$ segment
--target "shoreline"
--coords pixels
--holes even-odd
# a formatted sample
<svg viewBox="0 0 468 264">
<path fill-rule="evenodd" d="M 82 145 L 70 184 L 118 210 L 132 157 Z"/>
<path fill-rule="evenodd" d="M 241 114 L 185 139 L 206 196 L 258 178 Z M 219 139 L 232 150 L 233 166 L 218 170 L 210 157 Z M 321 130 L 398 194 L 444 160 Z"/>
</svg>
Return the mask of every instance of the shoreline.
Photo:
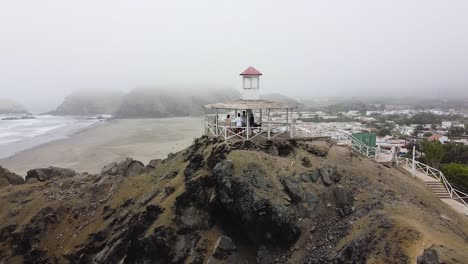
<svg viewBox="0 0 468 264">
<path fill-rule="evenodd" d="M 0 160 L 7 158 L 22 152 L 30 150 L 55 141 L 65 139 L 75 134 L 98 125 L 102 123 L 104 120 L 81 118 L 74 117 L 70 119 L 66 116 L 52 116 L 56 118 L 51 120 L 56 123 L 48 126 L 59 126 L 49 130 L 47 126 L 39 126 L 35 127 L 30 124 L 22 124 L 20 120 L 15 120 L 9 125 L 13 127 L 13 131 L 12 135 L 19 134 L 30 131 L 39 131 L 43 129 L 47 129 L 47 132 L 38 134 L 31 137 L 24 135 L 25 139 L 14 139 L 10 142 L 6 141 L 8 144 L 0 146 Z M 42 119 L 41 122 L 49 122 L 50 119 Z M 24 131 L 15 131 L 18 127 L 24 129 Z M 31 122 L 35 122 L 39 118 L 34 118 Z M 4 128 L 2 132 L 6 132 Z"/>
<path fill-rule="evenodd" d="M 202 130 L 199 117 L 175 117 L 177 118 L 141 119 L 111 119 L 95 123 L 85 128 L 70 134 L 64 138 L 50 141 L 16 153 L 10 156 L 0 159 L 0 166 L 25 177 L 27 171 L 34 168 L 53 166 L 73 169 L 78 172 L 99 173 L 104 166 L 114 161 L 120 161 L 128 157 L 138 160 L 146 164 L 152 159 L 165 158 L 169 153 L 179 151 L 190 145 L 195 137 L 201 136 Z"/>
</svg>

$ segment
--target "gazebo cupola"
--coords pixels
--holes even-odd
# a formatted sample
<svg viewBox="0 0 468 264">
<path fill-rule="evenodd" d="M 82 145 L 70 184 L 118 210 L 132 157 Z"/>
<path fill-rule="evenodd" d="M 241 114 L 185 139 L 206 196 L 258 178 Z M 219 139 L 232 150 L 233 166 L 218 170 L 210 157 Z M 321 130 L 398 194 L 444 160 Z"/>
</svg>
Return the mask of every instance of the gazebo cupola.
<svg viewBox="0 0 468 264">
<path fill-rule="evenodd" d="M 228 102 L 222 102 L 203 105 L 204 111 L 203 117 L 204 131 L 206 135 L 218 138 L 221 137 L 226 141 L 235 140 L 248 140 L 257 139 L 269 140 L 278 137 L 285 137 L 292 138 L 294 133 L 293 121 L 293 110 L 295 107 L 280 102 L 276 102 L 260 99 L 259 84 L 259 77 L 263 74 L 251 66 L 240 74 L 242 77 L 242 99 Z"/>
<path fill-rule="evenodd" d="M 242 99 L 245 100 L 260 100 L 259 82 L 259 78 L 262 74 L 262 73 L 258 71 L 258 70 L 251 66 L 250 66 L 240 74 L 242 77 Z"/>
</svg>

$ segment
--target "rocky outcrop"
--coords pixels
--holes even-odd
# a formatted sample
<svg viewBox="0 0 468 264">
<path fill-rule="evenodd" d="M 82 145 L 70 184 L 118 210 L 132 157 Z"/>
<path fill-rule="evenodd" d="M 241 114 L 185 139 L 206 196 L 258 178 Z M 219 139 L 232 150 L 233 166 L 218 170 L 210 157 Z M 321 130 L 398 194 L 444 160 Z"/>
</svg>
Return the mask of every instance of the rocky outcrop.
<svg viewBox="0 0 468 264">
<path fill-rule="evenodd" d="M 4 168 L 0 166 L 0 186 L 13 185 L 23 184 L 25 181 L 22 177 L 16 174 L 11 172 L 5 168 Z"/>
<path fill-rule="evenodd" d="M 351 193 L 343 187 L 341 186 L 336 186 L 334 192 L 335 196 L 337 209 L 341 216 L 342 215 L 347 215 L 351 214 L 352 211 L 354 211 L 354 199 Z"/>
<path fill-rule="evenodd" d="M 320 174 L 318 170 L 310 170 L 312 171 L 307 171 L 300 174 L 301 179 L 305 182 L 316 182 L 320 176 Z"/>
<path fill-rule="evenodd" d="M 213 257 L 218 259 L 223 260 L 227 259 L 232 253 L 236 251 L 236 247 L 234 243 L 230 237 L 226 236 L 220 236 L 215 243 L 212 255 Z"/>
<path fill-rule="evenodd" d="M 296 206 L 298 214 L 302 217 L 307 217 L 313 214 L 315 210 L 319 203 L 319 199 L 311 190 L 305 191 L 301 184 L 301 180 L 291 176 L 283 178 L 283 183 L 287 192 Z"/>
<path fill-rule="evenodd" d="M 139 161 L 134 160 L 130 158 L 126 158 L 125 160 L 119 163 L 115 162 L 113 162 L 107 165 L 102 169 L 102 173 L 104 174 L 111 175 L 119 175 L 127 177 L 127 176 L 130 177 L 139 175 L 145 171 L 145 167 L 143 163 Z"/>
<path fill-rule="evenodd" d="M 288 212 L 287 208 L 262 197 L 254 190 L 255 188 L 252 184 L 239 177 L 234 177 L 234 167 L 231 161 L 226 160 L 216 165 L 213 172 L 217 180 L 217 196 L 221 207 L 220 210 L 226 213 L 233 223 L 238 223 L 242 229 L 252 236 L 251 239 L 257 243 L 271 243 L 274 241 L 280 245 L 285 246 L 289 245 L 295 241 L 299 235 L 300 231 L 296 223 L 294 214 Z"/>
<path fill-rule="evenodd" d="M 438 264 L 442 262 L 439 262 L 439 259 L 437 251 L 431 248 L 426 248 L 428 249 L 424 249 L 423 254 L 417 258 L 417 264 Z"/>
<path fill-rule="evenodd" d="M 323 166 L 318 169 L 319 172 L 322 177 L 323 182 L 326 186 L 330 186 L 331 185 L 335 182 L 336 183 L 340 181 L 341 179 L 341 177 L 337 172 L 336 168 L 331 166 Z"/>
<path fill-rule="evenodd" d="M 341 250 L 336 258 L 337 263 L 366 263 L 367 258 L 369 251 L 373 251 L 372 238 L 368 233 L 365 234 L 361 235 L 351 241 L 345 245 L 345 247 Z"/>
<path fill-rule="evenodd" d="M 40 243 L 41 241 L 39 237 L 51 226 L 59 223 L 61 219 L 57 214 L 54 208 L 50 207 L 45 207 L 32 217 L 30 222 L 7 237 L 7 241 L 11 244 L 11 250 L 13 255 L 22 255 L 25 263 L 52 263 L 52 259 L 46 250 L 41 248 Z"/>
<path fill-rule="evenodd" d="M 152 171 L 156 169 L 162 162 L 162 160 L 160 159 L 154 159 L 152 160 L 147 164 L 145 168 L 145 172 L 147 172 L 147 173 Z"/>
<path fill-rule="evenodd" d="M 48 181 L 54 179 L 70 178 L 78 175 L 78 173 L 70 169 L 60 168 L 50 166 L 52 167 L 44 168 L 34 169 L 27 172 L 27 175 L 25 179 L 27 183 L 31 183 L 39 181 L 40 182 Z"/>
</svg>

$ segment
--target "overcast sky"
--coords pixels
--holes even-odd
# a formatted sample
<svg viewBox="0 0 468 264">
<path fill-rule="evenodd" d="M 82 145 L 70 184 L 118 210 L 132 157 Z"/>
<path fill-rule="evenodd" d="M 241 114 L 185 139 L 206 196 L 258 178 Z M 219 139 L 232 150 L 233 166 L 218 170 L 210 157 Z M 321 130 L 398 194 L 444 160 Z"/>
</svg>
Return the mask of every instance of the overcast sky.
<svg viewBox="0 0 468 264">
<path fill-rule="evenodd" d="M 198 0 L 194 1 L 92 0 L 67 1 L 63 0 L 0 0 L 0 96 L 16 100 L 29 106 L 36 100 L 42 105 L 59 103 L 63 97 L 72 91 L 82 89 L 113 89 L 127 91 L 137 86 L 170 83 L 218 84 L 224 86 L 240 87 L 239 73 L 250 64 L 263 72 L 261 87 L 263 93 L 278 92 L 295 97 L 368 95 L 403 96 L 415 95 L 460 97 L 468 95 L 468 1 L 415 0 L 293 1 L 252 0 L 248 1 Z"/>
</svg>

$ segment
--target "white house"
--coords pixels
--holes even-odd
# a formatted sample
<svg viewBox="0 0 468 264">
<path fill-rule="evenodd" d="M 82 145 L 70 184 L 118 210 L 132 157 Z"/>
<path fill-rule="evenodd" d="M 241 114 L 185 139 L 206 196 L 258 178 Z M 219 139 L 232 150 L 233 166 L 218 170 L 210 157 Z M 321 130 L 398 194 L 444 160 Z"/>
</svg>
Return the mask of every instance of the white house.
<svg viewBox="0 0 468 264">
<path fill-rule="evenodd" d="M 452 122 L 450 121 L 442 121 L 441 126 L 443 128 L 447 129 L 452 127 Z"/>
</svg>

